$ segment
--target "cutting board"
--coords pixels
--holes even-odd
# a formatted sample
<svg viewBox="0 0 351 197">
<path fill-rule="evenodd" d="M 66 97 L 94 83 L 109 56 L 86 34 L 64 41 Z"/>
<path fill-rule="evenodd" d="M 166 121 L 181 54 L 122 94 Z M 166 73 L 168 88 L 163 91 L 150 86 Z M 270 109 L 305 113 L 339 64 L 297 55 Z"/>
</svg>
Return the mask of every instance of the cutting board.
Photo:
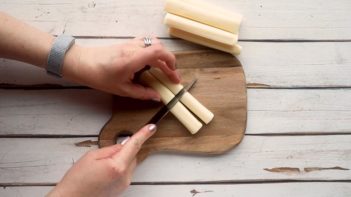
<svg viewBox="0 0 351 197">
<path fill-rule="evenodd" d="M 211 50 L 198 50 L 196 51 L 186 51 L 176 52 L 177 62 L 177 67 L 182 77 L 182 83 L 186 84 L 196 77 L 198 80 L 196 84 L 189 92 L 194 96 L 210 110 L 214 113 L 214 119 L 208 125 L 204 125 L 202 129 L 195 135 L 190 134 L 182 124 L 170 113 L 159 123 L 157 132 L 143 145 L 137 157 L 139 162 L 143 160 L 151 153 L 163 151 L 178 153 L 205 154 L 221 154 L 231 149 L 240 143 L 244 135 L 247 119 L 247 104 L 246 83 L 243 69 L 239 61 L 231 55 L 217 51 Z M 115 144 L 118 137 L 125 135 L 130 135 L 137 131 L 162 107 L 162 103 L 150 101 L 144 101 L 127 98 L 115 97 L 112 117 L 106 124 L 101 131 L 99 137 L 99 147 L 103 147 Z"/>
</svg>

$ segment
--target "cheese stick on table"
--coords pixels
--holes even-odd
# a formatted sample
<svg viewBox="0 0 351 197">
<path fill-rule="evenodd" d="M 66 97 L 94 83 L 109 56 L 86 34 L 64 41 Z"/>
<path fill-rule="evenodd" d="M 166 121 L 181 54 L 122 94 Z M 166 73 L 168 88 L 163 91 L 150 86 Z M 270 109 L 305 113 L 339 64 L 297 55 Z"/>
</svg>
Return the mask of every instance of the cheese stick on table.
<svg viewBox="0 0 351 197">
<path fill-rule="evenodd" d="M 198 117 L 205 123 L 207 124 L 213 119 L 214 115 L 214 114 L 210 111 L 188 92 L 186 92 L 180 100 L 183 104 L 187 107 Z M 152 68 L 149 72 L 160 81 L 170 90 L 171 90 L 173 94 L 176 94 L 183 89 L 183 85 L 179 84 L 175 84 L 170 81 L 167 77 L 167 76 L 162 73 L 162 71 L 156 68 Z"/>
<path fill-rule="evenodd" d="M 175 105 L 170 111 L 190 132 L 190 133 L 194 134 L 198 132 L 201 128 L 202 127 L 202 123 L 189 112 L 189 110 L 181 103 L 179 102 L 175 104 Z M 161 97 L 162 102 L 165 104 L 172 100 L 172 99 L 175 95 L 150 73 L 148 71 L 144 71 L 140 76 L 140 80 L 142 83 L 151 87 L 159 93 Z"/>
<path fill-rule="evenodd" d="M 240 45 L 236 44 L 231 45 L 227 45 L 204 38 L 178 29 L 172 28 L 169 29 L 169 34 L 175 37 L 177 37 L 195 43 L 212 48 L 229 53 L 230 53 L 233 55 L 239 55 L 241 51 L 242 47 Z"/>
<path fill-rule="evenodd" d="M 185 18 L 178 16 L 173 14 L 167 13 L 165 17 L 165 24 L 166 24 L 170 27 L 182 30 L 187 32 L 193 34 L 224 44 L 228 45 L 232 45 L 238 42 L 238 36 L 237 34 L 233 34 L 223 30 L 210 26 L 201 23 Z"/>
<path fill-rule="evenodd" d="M 221 29 L 238 35 L 239 28 L 242 20 L 242 15 L 232 12 L 228 11 L 205 2 L 202 0 L 201 1 L 195 0 L 166 0 L 165 10 L 170 13 L 184 17 Z"/>
</svg>

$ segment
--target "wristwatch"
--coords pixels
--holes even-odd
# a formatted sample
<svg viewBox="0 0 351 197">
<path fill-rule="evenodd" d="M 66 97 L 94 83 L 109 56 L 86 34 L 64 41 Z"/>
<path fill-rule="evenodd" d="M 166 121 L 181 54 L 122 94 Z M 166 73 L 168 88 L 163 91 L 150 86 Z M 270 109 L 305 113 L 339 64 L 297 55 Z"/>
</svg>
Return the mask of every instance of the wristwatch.
<svg viewBox="0 0 351 197">
<path fill-rule="evenodd" d="M 47 59 L 47 65 L 46 69 L 48 74 L 54 75 L 54 76 L 62 78 L 62 70 L 64 58 L 66 53 L 72 46 L 75 42 L 75 38 L 71 36 L 67 35 L 59 35 L 55 39 Z"/>
</svg>

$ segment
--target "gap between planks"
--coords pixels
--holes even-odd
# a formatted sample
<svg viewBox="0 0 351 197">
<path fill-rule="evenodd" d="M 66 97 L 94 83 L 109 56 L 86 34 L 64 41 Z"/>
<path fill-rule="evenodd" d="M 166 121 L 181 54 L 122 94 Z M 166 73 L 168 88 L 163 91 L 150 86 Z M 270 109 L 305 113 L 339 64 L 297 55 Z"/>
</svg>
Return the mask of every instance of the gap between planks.
<svg viewBox="0 0 351 197">
<path fill-rule="evenodd" d="M 236 181 L 232 180 L 214 181 L 202 181 L 180 182 L 132 182 L 131 185 L 232 185 L 253 184 L 269 184 L 273 183 L 277 184 L 282 183 L 351 183 L 351 180 L 347 179 L 335 180 L 318 180 L 320 179 L 313 180 L 291 180 L 287 179 L 277 180 L 272 180 L 266 179 L 268 180 L 244 180 Z M 0 183 L 0 187 L 22 187 L 43 186 L 56 186 L 56 183 Z"/>
<path fill-rule="evenodd" d="M 302 133 L 297 132 L 277 133 L 265 133 L 259 134 L 261 133 L 254 134 L 256 133 L 243 134 L 246 136 L 252 136 L 271 137 L 292 136 L 328 136 L 347 135 L 351 135 L 351 131 L 347 132 L 300 132 Z M 65 134 L 61 135 L 49 134 L 0 134 L 0 138 L 71 138 L 98 137 L 98 135 L 69 135 Z M 125 137 L 128 135 L 124 136 L 122 135 L 119 137 Z"/>
<path fill-rule="evenodd" d="M 82 86 L 80 85 L 76 86 L 70 85 L 72 86 L 66 86 L 58 84 L 36 84 L 30 85 L 18 84 L 0 83 L 0 89 L 9 90 L 40 90 L 65 89 L 93 89 L 91 88 L 86 86 Z M 294 89 L 292 90 L 299 89 L 303 90 L 324 89 L 350 89 L 351 87 L 351 86 L 312 86 L 308 87 L 304 86 L 295 86 L 291 87 L 283 86 L 274 86 L 266 84 L 256 83 L 246 83 L 247 89 Z"/>
<path fill-rule="evenodd" d="M 351 39 L 238 39 L 238 41 L 243 42 L 291 42 L 295 43 L 302 42 L 351 42 Z M 127 40 L 136 38 L 133 36 L 74 36 L 75 38 L 80 39 L 123 39 Z M 170 37 L 167 37 L 159 36 L 158 39 L 163 40 L 174 40 L 174 41 L 178 40 L 182 40 L 182 39 Z M 53 36 L 59 36 L 57 35 L 53 34 L 55 35 Z"/>
<path fill-rule="evenodd" d="M 275 89 L 292 89 L 309 88 L 313 89 L 334 88 L 351 88 L 350 73 L 351 73 L 350 64 L 351 57 L 349 52 L 351 49 L 350 43 L 283 43 L 268 43 L 258 42 L 254 43 L 244 42 L 242 44 L 245 50 L 238 58 L 242 63 L 246 77 L 248 88 Z M 76 84 L 50 77 L 42 70 L 24 63 L 2 59 L 0 59 L 0 70 L 4 71 L 0 74 L 0 82 L 3 88 L 23 88 L 12 84 L 22 84 L 26 85 L 35 84 L 57 84 L 65 86 L 78 86 Z M 176 42 L 169 40 L 165 40 L 164 45 L 172 51 L 193 50 L 205 49 L 199 46 L 180 40 Z M 114 43 L 118 44 L 126 41 L 121 39 L 78 39 L 77 41 L 83 45 L 102 45 Z M 19 70 L 28 74 L 25 76 L 19 74 Z"/>
</svg>

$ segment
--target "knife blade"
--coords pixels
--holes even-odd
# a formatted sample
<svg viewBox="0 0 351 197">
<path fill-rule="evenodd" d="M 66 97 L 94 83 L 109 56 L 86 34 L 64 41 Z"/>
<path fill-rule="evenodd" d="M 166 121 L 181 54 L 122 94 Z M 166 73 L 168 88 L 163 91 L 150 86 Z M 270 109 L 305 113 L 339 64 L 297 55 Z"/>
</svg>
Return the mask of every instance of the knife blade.
<svg viewBox="0 0 351 197">
<path fill-rule="evenodd" d="M 170 101 L 159 110 L 147 123 L 148 124 L 156 124 L 160 122 L 170 111 L 175 105 L 181 99 L 185 92 L 189 91 L 195 84 L 197 81 L 197 79 L 195 79 L 185 87 L 178 92 L 172 99 L 171 101 Z"/>
</svg>

